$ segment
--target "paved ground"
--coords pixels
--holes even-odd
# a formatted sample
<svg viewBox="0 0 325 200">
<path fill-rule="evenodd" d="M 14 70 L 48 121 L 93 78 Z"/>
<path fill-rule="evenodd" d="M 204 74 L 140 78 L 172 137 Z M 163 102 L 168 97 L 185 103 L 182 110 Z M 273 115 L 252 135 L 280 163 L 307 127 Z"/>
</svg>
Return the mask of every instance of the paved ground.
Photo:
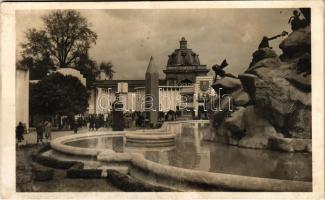
<svg viewBox="0 0 325 200">
<path fill-rule="evenodd" d="M 54 169 L 54 179 L 47 181 L 37 181 L 33 180 L 33 176 L 31 168 L 31 161 L 30 157 L 32 153 L 39 149 L 43 146 L 42 144 L 36 145 L 37 139 L 36 141 L 37 136 L 35 131 L 29 133 L 24 135 L 24 140 L 18 144 L 18 148 L 16 150 L 16 188 L 17 192 L 86 192 L 106 192 L 111 191 L 115 192 L 121 190 L 117 188 L 107 179 L 72 179 L 66 178 L 66 171 L 62 170 Z M 52 139 L 53 139 L 67 135 L 76 134 L 72 131 L 52 131 Z M 82 133 L 89 132 L 88 128 L 84 127 L 79 130 L 77 134 Z M 97 131 L 111 131 L 111 128 L 101 128 Z M 134 130 L 139 129 L 135 127 L 126 129 L 127 130 Z M 51 141 L 46 139 L 42 142 L 47 143 Z"/>
<path fill-rule="evenodd" d="M 23 146 L 27 145 L 36 144 L 37 138 L 36 132 L 34 131 L 27 134 L 24 134 L 24 141 L 23 141 L 18 144 L 18 146 Z M 72 131 L 53 131 L 52 134 L 52 139 L 53 139 L 64 136 L 74 134 L 76 134 Z M 80 133 L 84 133 L 89 131 L 88 128 L 84 127 L 84 128 L 79 129 L 77 134 Z M 100 128 L 98 131 L 109 131 L 112 129 L 110 128 Z M 50 142 L 50 140 L 46 140 L 44 136 L 43 142 Z M 96 131 L 92 131 L 92 132 L 96 132 Z"/>
<path fill-rule="evenodd" d="M 28 145 L 17 148 L 16 155 L 16 191 L 19 192 L 107 192 L 111 191 L 115 192 L 120 190 L 117 188 L 107 179 L 102 178 L 98 179 L 76 179 L 66 178 L 66 171 L 64 170 L 54 169 L 54 175 L 52 180 L 46 181 L 37 181 L 33 180 L 33 176 L 30 157 L 33 152 L 41 148 L 43 145 Z M 69 135 L 69 132 L 65 133 Z"/>
<path fill-rule="evenodd" d="M 66 172 L 63 170 L 54 169 L 54 178 L 49 181 L 34 181 L 32 177 L 31 165 L 30 164 L 31 160 L 30 159 L 31 153 L 42 147 L 42 144 L 36 145 L 36 132 L 31 132 L 24 135 L 24 141 L 20 142 L 16 151 L 16 188 L 17 192 L 85 192 L 83 191 L 91 192 L 89 191 L 98 192 L 121 191 L 117 188 L 106 179 L 72 179 L 66 178 Z M 75 134 L 73 131 L 53 131 L 52 134 L 52 139 L 58 138 L 66 135 Z M 86 127 L 79 130 L 77 134 L 82 133 L 88 132 L 88 129 Z M 98 131 L 107 131 L 112 130 L 107 128 L 102 128 Z M 48 140 L 44 140 L 44 144 L 50 141 Z"/>
<path fill-rule="evenodd" d="M 23 146 L 27 145 L 36 144 L 37 142 L 37 136 L 35 131 L 33 131 L 27 134 L 24 134 L 24 141 L 21 142 L 17 145 L 19 146 Z M 73 131 L 52 131 L 52 139 L 68 135 L 75 134 Z M 90 132 L 89 131 L 87 127 L 84 127 L 79 129 L 77 134 L 80 133 Z M 137 127 L 133 127 L 131 128 L 127 128 L 124 130 L 130 130 L 130 131 L 134 130 L 143 129 L 145 128 Z M 98 131 L 112 131 L 112 128 L 99 128 Z M 49 140 L 45 139 L 45 135 L 43 138 L 43 142 L 46 143 L 51 141 Z M 90 131 L 95 133 L 97 131 Z"/>
</svg>

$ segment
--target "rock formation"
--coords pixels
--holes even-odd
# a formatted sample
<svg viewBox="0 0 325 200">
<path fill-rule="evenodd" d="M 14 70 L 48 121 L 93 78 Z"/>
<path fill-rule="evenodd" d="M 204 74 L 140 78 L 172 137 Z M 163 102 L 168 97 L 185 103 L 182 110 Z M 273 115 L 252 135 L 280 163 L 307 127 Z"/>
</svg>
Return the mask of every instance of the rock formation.
<svg viewBox="0 0 325 200">
<path fill-rule="evenodd" d="M 221 99 L 221 108 L 213 113 L 212 121 L 215 131 L 209 135 L 205 135 L 205 139 L 215 141 L 220 140 L 232 145 L 236 145 L 249 148 L 269 148 L 279 150 L 292 152 L 297 151 L 306 151 L 311 152 L 311 59 L 311 40 L 310 27 L 309 25 L 293 31 L 281 42 L 280 47 L 284 54 L 279 56 L 270 48 L 261 48 L 254 52 L 252 61 L 247 70 L 236 78 L 226 76 L 220 79 L 216 80 L 212 86 L 221 96 L 226 94 L 231 96 L 234 109 L 230 110 L 226 110 L 228 101 L 229 100 Z"/>
</svg>

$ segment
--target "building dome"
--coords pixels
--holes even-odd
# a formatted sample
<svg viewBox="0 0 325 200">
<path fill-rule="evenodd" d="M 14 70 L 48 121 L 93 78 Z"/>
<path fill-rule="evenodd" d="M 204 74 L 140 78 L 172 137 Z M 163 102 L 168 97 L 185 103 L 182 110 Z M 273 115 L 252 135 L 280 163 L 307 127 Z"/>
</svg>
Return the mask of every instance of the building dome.
<svg viewBox="0 0 325 200">
<path fill-rule="evenodd" d="M 199 57 L 200 56 L 191 50 L 193 49 L 188 49 L 187 46 L 187 42 L 185 38 L 183 36 L 180 41 L 180 47 L 179 49 L 175 49 L 173 53 L 169 55 L 169 57 L 167 65 L 168 67 L 176 65 L 177 66 L 183 66 L 181 65 L 188 66 L 195 66 L 200 65 Z"/>
<path fill-rule="evenodd" d="M 187 48 L 187 41 L 183 36 L 180 41 L 180 47 L 174 50 L 174 52 L 168 56 L 168 60 L 166 69 L 162 71 L 166 74 L 166 81 L 167 85 L 178 85 L 184 83 L 194 83 L 197 76 L 205 76 L 209 71 L 205 65 L 200 65 L 199 55 L 194 52 L 190 49 Z"/>
</svg>

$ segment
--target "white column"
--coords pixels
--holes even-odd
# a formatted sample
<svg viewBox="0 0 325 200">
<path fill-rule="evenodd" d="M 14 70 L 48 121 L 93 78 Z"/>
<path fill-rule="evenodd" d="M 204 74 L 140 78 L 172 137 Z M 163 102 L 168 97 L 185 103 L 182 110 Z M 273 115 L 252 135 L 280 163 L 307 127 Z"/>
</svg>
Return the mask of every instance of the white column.
<svg viewBox="0 0 325 200">
<path fill-rule="evenodd" d="M 193 107 L 195 111 L 195 115 L 197 118 L 198 114 L 198 101 L 197 103 L 198 97 L 198 87 L 197 80 L 194 84 L 194 88 L 193 101 Z"/>
<path fill-rule="evenodd" d="M 159 91 L 158 97 L 159 95 L 159 101 L 158 105 L 160 106 L 158 106 L 159 112 L 160 112 L 162 108 L 162 95 L 161 97 L 162 93 L 162 88 L 159 88 L 158 86 L 158 93 Z"/>
<path fill-rule="evenodd" d="M 170 102 L 171 106 L 171 110 L 175 111 L 175 101 L 174 88 L 171 88 L 171 95 L 170 93 L 171 98 Z"/>
<path fill-rule="evenodd" d="M 97 88 L 96 97 L 96 107 L 95 114 L 100 114 L 101 110 L 100 112 L 100 104 L 99 106 L 100 102 L 99 99 L 101 95 L 102 91 L 101 93 L 101 88 Z"/>
<path fill-rule="evenodd" d="M 169 87 L 165 88 L 164 93 L 164 97 L 165 101 L 164 99 L 165 103 L 164 101 L 165 107 L 165 112 L 169 111 L 168 110 L 168 103 L 169 99 L 168 94 L 168 88 Z"/>
</svg>

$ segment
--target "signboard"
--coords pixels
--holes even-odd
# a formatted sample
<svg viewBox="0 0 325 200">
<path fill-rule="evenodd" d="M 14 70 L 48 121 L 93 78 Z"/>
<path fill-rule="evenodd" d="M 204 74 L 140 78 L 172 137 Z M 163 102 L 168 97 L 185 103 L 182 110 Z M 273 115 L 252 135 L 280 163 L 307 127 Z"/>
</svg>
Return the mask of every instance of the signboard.
<svg viewBox="0 0 325 200">
<path fill-rule="evenodd" d="M 200 85 L 199 83 L 200 87 L 200 90 L 204 92 L 206 92 L 209 88 L 210 86 L 209 81 L 200 81 Z"/>
</svg>

